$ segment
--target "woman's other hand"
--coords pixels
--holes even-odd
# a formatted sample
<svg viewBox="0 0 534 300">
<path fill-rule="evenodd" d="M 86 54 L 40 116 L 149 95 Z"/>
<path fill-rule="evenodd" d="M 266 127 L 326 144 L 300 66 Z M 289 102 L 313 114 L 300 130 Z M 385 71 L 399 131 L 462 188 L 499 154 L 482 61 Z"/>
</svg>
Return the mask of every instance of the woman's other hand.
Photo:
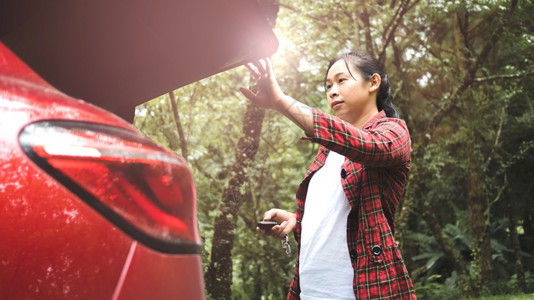
<svg viewBox="0 0 534 300">
<path fill-rule="evenodd" d="M 291 233 L 295 229 L 296 225 L 296 214 L 288 212 L 284 210 L 278 209 L 271 209 L 264 214 L 264 221 L 274 221 L 280 224 L 274 226 L 269 230 L 262 230 L 257 227 L 256 229 L 257 231 L 267 235 L 279 238 L 283 238 Z"/>
</svg>

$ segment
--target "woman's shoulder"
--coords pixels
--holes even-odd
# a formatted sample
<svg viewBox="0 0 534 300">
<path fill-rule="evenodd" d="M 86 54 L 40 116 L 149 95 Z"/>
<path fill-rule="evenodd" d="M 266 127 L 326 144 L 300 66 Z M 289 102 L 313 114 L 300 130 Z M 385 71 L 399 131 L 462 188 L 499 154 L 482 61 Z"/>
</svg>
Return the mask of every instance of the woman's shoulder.
<svg viewBox="0 0 534 300">
<path fill-rule="evenodd" d="M 395 127 L 399 126 L 403 129 L 408 130 L 405 120 L 400 118 L 386 116 L 385 111 L 381 111 L 369 120 L 362 130 L 370 130 L 381 127 Z"/>
</svg>

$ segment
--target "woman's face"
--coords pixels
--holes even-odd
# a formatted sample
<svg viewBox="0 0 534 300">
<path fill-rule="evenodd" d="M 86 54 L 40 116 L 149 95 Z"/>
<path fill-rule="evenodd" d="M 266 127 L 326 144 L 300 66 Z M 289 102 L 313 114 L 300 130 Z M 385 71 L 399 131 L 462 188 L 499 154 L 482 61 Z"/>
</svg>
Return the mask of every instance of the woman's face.
<svg viewBox="0 0 534 300">
<path fill-rule="evenodd" d="M 340 59 L 332 65 L 328 71 L 325 84 L 327 91 L 327 100 L 334 114 L 344 120 L 352 124 L 361 116 L 368 113 L 370 109 L 376 108 L 376 93 L 373 93 L 371 81 L 365 80 L 359 71 L 355 69 L 348 70 L 344 60 Z"/>
</svg>

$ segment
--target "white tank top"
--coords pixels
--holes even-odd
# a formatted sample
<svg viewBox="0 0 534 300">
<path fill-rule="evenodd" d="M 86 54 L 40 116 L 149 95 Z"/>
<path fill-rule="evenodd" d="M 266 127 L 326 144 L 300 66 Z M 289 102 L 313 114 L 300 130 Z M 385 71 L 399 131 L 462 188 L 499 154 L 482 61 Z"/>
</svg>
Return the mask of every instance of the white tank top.
<svg viewBox="0 0 534 300">
<path fill-rule="evenodd" d="M 325 165 L 314 174 L 310 181 L 307 193 L 302 223 L 300 256 L 299 260 L 300 296 L 302 300 L 315 299 L 355 299 L 353 288 L 353 282 L 354 272 L 352 267 L 348 249 L 346 236 L 347 228 L 347 218 L 350 211 L 350 206 L 341 185 L 341 168 L 345 157 L 331 150 L 326 159 Z"/>
</svg>

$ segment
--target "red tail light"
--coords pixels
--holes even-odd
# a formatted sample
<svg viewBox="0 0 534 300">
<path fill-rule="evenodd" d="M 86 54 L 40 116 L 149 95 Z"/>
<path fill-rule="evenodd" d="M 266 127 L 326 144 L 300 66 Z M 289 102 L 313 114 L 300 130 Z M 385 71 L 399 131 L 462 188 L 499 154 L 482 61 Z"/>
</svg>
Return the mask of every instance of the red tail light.
<svg viewBox="0 0 534 300">
<path fill-rule="evenodd" d="M 172 253 L 198 253 L 200 244 L 196 224 L 196 198 L 192 176 L 185 162 L 175 154 L 132 132 L 123 129 L 97 124 L 67 121 L 48 121 L 31 124 L 25 127 L 19 138 L 22 148 L 31 159 L 63 185 L 121 229 L 146 245 L 160 251 Z"/>
</svg>

